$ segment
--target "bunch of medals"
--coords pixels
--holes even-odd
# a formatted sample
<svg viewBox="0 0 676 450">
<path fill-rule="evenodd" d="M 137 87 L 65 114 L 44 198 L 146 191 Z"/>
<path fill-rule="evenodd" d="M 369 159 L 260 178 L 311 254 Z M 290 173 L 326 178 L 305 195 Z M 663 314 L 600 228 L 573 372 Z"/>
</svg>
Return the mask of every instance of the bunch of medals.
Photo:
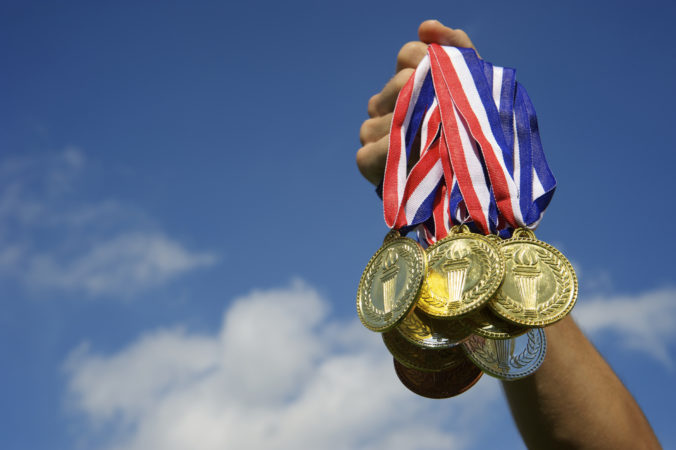
<svg viewBox="0 0 676 450">
<path fill-rule="evenodd" d="M 564 318 L 571 310 L 577 298 L 577 279 L 571 264 L 557 249 L 537 239 L 533 233 L 551 199 L 556 183 L 542 151 L 534 109 L 523 87 L 515 81 L 515 71 L 482 61 L 472 49 L 432 46 L 399 96 L 394 111 L 382 193 L 385 221 L 391 230 L 364 270 L 357 292 L 357 311 L 364 326 L 379 333 L 394 359 L 395 372 L 404 385 L 417 394 L 431 398 L 445 398 L 457 395 L 472 387 L 484 373 L 505 380 L 516 380 L 534 373 L 545 359 L 546 339 L 543 328 Z M 404 237 L 405 233 L 416 230 L 418 240 Z"/>
</svg>

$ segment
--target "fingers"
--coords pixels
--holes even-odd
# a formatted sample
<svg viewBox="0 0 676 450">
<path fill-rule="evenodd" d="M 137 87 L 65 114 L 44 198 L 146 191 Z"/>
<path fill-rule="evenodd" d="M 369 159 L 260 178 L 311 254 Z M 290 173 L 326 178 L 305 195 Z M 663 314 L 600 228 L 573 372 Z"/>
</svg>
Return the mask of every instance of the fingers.
<svg viewBox="0 0 676 450">
<path fill-rule="evenodd" d="M 375 142 L 368 143 L 358 150 L 356 157 L 358 167 L 362 175 L 372 184 L 377 185 L 381 180 L 385 171 L 386 159 L 389 141 L 389 134 L 387 134 Z"/>
<path fill-rule="evenodd" d="M 427 53 L 427 44 L 433 43 L 458 47 L 474 48 L 473 44 L 465 32 L 459 29 L 452 29 L 435 20 L 428 20 L 421 24 L 418 31 L 420 42 L 409 42 L 402 47 L 397 56 L 396 69 L 396 74 L 385 86 L 381 92 L 371 97 L 368 103 L 368 114 L 371 118 L 365 121 L 360 130 L 360 139 L 362 146 L 358 151 L 356 157 L 359 170 L 366 179 L 375 185 L 381 181 L 385 169 L 392 115 L 399 92 L 409 79 L 420 62 Z"/>
<path fill-rule="evenodd" d="M 385 86 L 382 91 L 371 98 L 368 103 L 368 113 L 370 117 L 377 117 L 385 115 L 393 111 L 395 106 L 397 97 L 399 92 L 414 72 L 414 68 L 405 68 L 397 73 Z"/>
<path fill-rule="evenodd" d="M 434 42 L 443 45 L 448 45 L 460 47 L 475 48 L 465 32 L 459 29 L 452 29 L 435 20 L 428 20 L 421 24 L 418 31 L 421 41 L 409 42 L 402 47 L 397 56 L 396 74 L 380 93 L 371 98 L 368 105 L 368 112 L 370 117 L 382 116 L 393 111 L 397 96 L 399 92 L 427 52 L 427 44 Z"/>
<path fill-rule="evenodd" d="M 415 69 L 427 52 L 427 45 L 421 42 L 409 42 L 402 47 L 397 56 L 396 73 L 394 77 L 389 81 L 380 93 L 375 95 L 369 100 L 368 109 L 368 113 L 370 117 L 376 117 L 385 115 L 393 111 L 398 93 L 413 73 Z"/>
<path fill-rule="evenodd" d="M 413 41 L 405 44 L 400 50 L 397 56 L 396 73 L 406 68 L 416 68 L 427 52 L 427 45 L 422 42 L 417 41 Z"/>
<path fill-rule="evenodd" d="M 375 185 L 379 183 L 382 178 L 384 172 L 387 152 L 389 143 L 389 135 L 392 118 L 392 113 L 379 117 L 368 119 L 363 123 L 360 132 L 360 139 L 363 147 L 358 150 L 356 158 L 359 169 L 363 176 L 369 181 Z"/>
<path fill-rule="evenodd" d="M 362 124 L 360 131 L 360 140 L 362 145 L 377 141 L 389 133 L 392 117 L 392 113 L 379 117 L 368 119 Z"/>
<path fill-rule="evenodd" d="M 420 25 L 418 32 L 420 40 L 427 44 L 434 43 L 451 46 L 459 47 L 472 48 L 476 50 L 471 40 L 463 30 L 459 29 L 452 29 L 435 20 L 427 20 Z"/>
<path fill-rule="evenodd" d="M 371 118 L 364 122 L 360 130 L 360 140 L 363 146 L 358 151 L 356 156 L 358 168 L 364 177 L 376 186 L 382 179 L 385 168 L 389 139 L 389 134 L 393 112 L 399 92 L 413 74 L 416 68 L 427 52 L 427 45 L 421 42 L 409 42 L 402 47 L 397 56 L 396 68 L 397 72 L 393 78 L 387 83 L 381 92 L 371 97 L 368 103 L 368 113 Z"/>
</svg>

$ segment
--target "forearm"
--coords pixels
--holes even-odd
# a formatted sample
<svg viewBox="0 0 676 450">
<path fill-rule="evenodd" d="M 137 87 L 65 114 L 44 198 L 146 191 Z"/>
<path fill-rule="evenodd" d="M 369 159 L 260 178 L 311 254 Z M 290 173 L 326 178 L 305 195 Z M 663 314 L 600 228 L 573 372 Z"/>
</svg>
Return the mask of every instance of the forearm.
<svg viewBox="0 0 676 450">
<path fill-rule="evenodd" d="M 519 381 L 502 382 L 514 418 L 528 448 L 642 449 L 661 448 L 648 422 L 636 402 L 606 362 L 582 333 L 570 317 L 546 329 L 548 341 L 547 357 L 541 367 L 534 375 Z"/>
</svg>

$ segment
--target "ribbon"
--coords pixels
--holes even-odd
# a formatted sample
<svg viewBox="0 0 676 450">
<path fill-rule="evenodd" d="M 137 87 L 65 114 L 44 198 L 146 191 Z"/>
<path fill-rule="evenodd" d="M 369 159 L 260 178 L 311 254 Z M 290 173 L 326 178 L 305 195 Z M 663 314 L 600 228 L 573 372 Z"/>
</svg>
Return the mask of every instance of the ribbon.
<svg viewBox="0 0 676 450">
<path fill-rule="evenodd" d="M 515 227 L 535 228 L 539 223 L 556 187 L 556 181 L 546 162 L 540 140 L 535 110 L 523 86 L 515 81 L 515 70 L 495 66 L 480 59 L 472 49 L 444 47 L 433 43 L 412 76 L 401 90 L 394 109 L 382 194 L 385 221 L 388 226 L 406 232 L 417 227 L 419 241 L 430 244 L 444 237 L 454 224 L 466 223 L 476 232 L 508 236 Z"/>
</svg>

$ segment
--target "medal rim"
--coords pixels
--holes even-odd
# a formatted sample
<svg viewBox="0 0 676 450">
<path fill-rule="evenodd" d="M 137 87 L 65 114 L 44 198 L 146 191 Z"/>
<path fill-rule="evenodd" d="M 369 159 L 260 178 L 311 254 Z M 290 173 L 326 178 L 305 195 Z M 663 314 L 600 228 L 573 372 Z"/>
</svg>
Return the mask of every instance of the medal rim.
<svg viewBox="0 0 676 450">
<path fill-rule="evenodd" d="M 386 236 L 382 245 L 373 255 L 368 262 L 359 281 L 356 302 L 358 315 L 361 322 L 365 327 L 373 331 L 383 333 L 391 330 L 396 327 L 411 310 L 417 302 L 421 287 L 425 275 L 427 271 L 427 256 L 423 247 L 416 241 L 410 238 L 401 236 L 393 236 L 390 231 Z M 406 307 L 395 308 L 391 310 L 392 316 L 389 320 L 382 319 L 382 324 L 373 324 L 368 322 L 365 317 L 363 310 L 364 295 L 362 294 L 367 275 L 371 267 L 382 253 L 387 249 L 398 244 L 398 242 L 405 242 L 410 244 L 418 254 L 419 258 L 413 258 L 418 259 L 422 262 L 422 270 L 416 272 L 415 276 L 420 279 L 417 282 L 413 280 L 417 287 L 414 292 L 410 295 L 411 299 L 407 302 L 402 302 Z"/>
<path fill-rule="evenodd" d="M 425 372 L 436 372 L 442 370 L 451 369 L 456 366 L 455 358 L 459 355 L 464 356 L 463 352 L 459 345 L 448 348 L 428 348 L 420 347 L 408 341 L 396 330 L 391 330 L 382 334 L 382 338 L 385 345 L 392 356 L 403 365 L 410 368 Z M 421 358 L 416 360 L 409 356 L 414 354 Z"/>
<path fill-rule="evenodd" d="M 474 334 L 470 339 L 462 344 L 462 349 L 469 359 L 486 374 L 495 378 L 505 381 L 514 381 L 522 379 L 536 372 L 541 366 L 546 356 L 547 348 L 547 340 L 545 332 L 542 328 L 531 328 L 524 334 L 518 337 L 526 337 L 528 333 L 535 332 L 539 334 L 541 338 L 541 346 L 536 358 L 536 362 L 526 371 L 513 374 L 501 372 L 493 369 L 486 364 L 474 354 L 474 352 L 470 347 L 476 338 L 481 339 L 485 342 L 491 338 L 485 338 Z"/>
<path fill-rule="evenodd" d="M 420 389 L 420 385 L 413 382 L 410 378 L 405 376 L 405 372 L 410 371 L 420 371 L 423 377 L 429 377 L 434 374 L 445 375 L 452 373 L 457 373 L 458 367 L 431 372 L 427 372 L 405 366 L 400 362 L 393 358 L 393 364 L 395 369 L 395 373 L 400 381 L 408 390 L 417 395 L 431 399 L 444 399 L 457 396 L 465 392 L 474 386 L 482 377 L 484 372 L 469 359 L 462 363 L 461 368 L 466 370 L 474 378 L 466 377 L 470 380 L 460 388 L 450 391 L 446 387 L 446 390 L 440 389 L 429 389 L 430 384 L 428 380 L 422 385 L 428 386 L 428 390 Z M 441 380 L 444 381 L 443 386 L 448 387 L 447 380 Z M 433 379 L 432 383 L 436 383 Z"/>
<path fill-rule="evenodd" d="M 461 319 L 446 320 L 425 314 L 419 310 L 417 304 L 399 323 L 395 329 L 409 342 L 421 348 L 438 349 L 446 349 L 454 347 L 469 339 L 472 333 L 461 321 Z M 458 327 L 462 328 L 463 332 L 467 335 L 460 339 L 455 339 L 445 338 L 450 341 L 448 344 L 438 344 L 436 345 L 429 343 L 429 340 L 421 340 L 413 338 L 410 334 L 403 331 L 402 326 L 404 322 L 410 314 L 414 314 L 419 312 L 418 316 L 424 316 L 429 320 L 439 322 L 457 322 Z"/>
<path fill-rule="evenodd" d="M 572 286 L 570 298 L 566 307 L 557 313 L 544 319 L 530 319 L 511 314 L 503 307 L 498 299 L 499 292 L 502 285 L 497 289 L 494 295 L 488 303 L 488 307 L 496 314 L 500 317 L 514 324 L 529 327 L 542 327 L 551 325 L 561 320 L 567 316 L 575 305 L 578 295 L 578 282 L 575 270 L 569 260 L 557 249 L 553 246 L 536 238 L 534 234 L 531 230 L 525 229 L 532 237 L 523 237 L 521 236 L 503 240 L 499 243 L 500 253 L 507 246 L 519 243 L 526 243 L 540 247 L 550 252 L 561 261 L 571 274 L 571 280 Z M 505 263 L 505 275 L 506 277 L 507 268 Z M 506 263 L 507 258 L 503 256 Z"/>
<path fill-rule="evenodd" d="M 475 326 L 476 322 L 470 317 L 474 314 L 478 314 L 481 310 L 476 310 L 460 319 L 461 324 L 472 334 L 491 339 L 500 340 L 505 340 L 515 338 L 523 335 L 527 333 L 531 327 L 524 326 L 520 324 L 516 324 L 510 321 L 508 321 L 499 316 L 489 307 L 489 313 L 494 315 L 498 319 L 503 321 L 512 326 L 516 326 L 520 327 L 519 331 L 513 334 L 502 332 L 501 333 L 488 331 L 478 326 Z M 483 306 L 486 308 L 489 306 Z"/>
</svg>

